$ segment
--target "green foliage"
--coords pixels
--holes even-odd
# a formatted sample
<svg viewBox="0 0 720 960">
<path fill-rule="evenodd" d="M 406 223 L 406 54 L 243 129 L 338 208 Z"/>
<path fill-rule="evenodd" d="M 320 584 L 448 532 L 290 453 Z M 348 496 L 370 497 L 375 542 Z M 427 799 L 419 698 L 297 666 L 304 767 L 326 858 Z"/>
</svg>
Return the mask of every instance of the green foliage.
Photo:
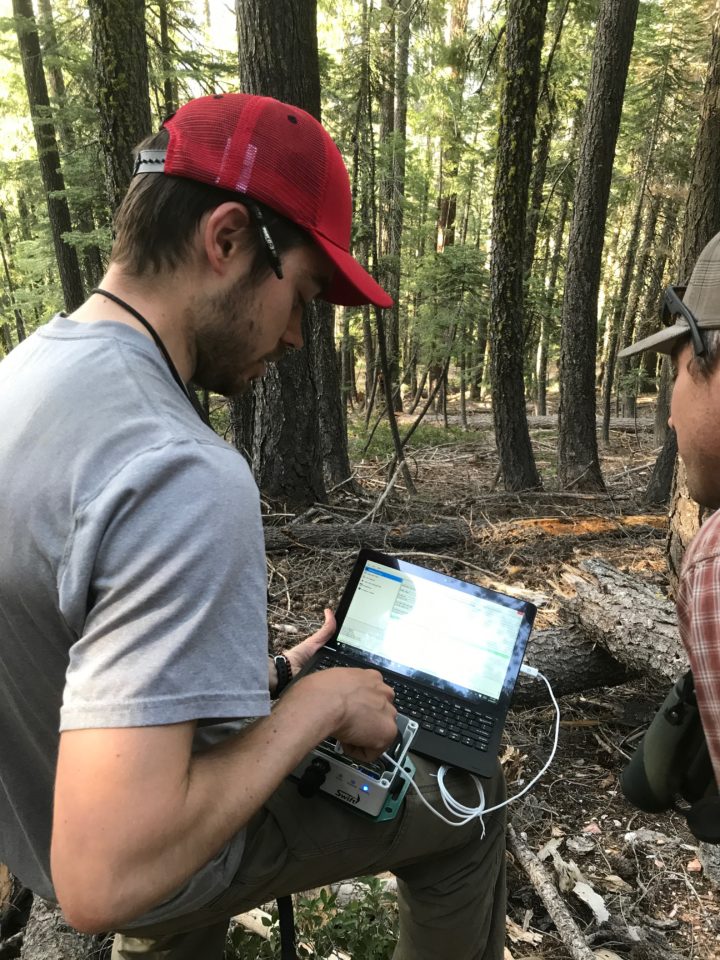
<svg viewBox="0 0 720 960">
<path fill-rule="evenodd" d="M 444 361 L 451 341 L 453 342 L 458 330 L 475 322 L 479 311 L 488 311 L 489 295 L 489 277 L 484 255 L 473 247 L 454 245 L 439 253 L 433 252 L 415 261 L 410 287 L 417 296 L 417 339 L 421 347 L 421 357 L 425 362 Z"/>
<path fill-rule="evenodd" d="M 342 150 L 355 185 L 354 251 L 372 264 L 374 231 L 372 188 L 377 209 L 402 203 L 404 222 L 400 259 L 382 260 L 388 237 L 379 236 L 379 273 L 400 271 L 400 340 L 406 357 L 416 351 L 420 365 L 472 354 L 483 340 L 490 299 L 488 265 L 506 3 L 469 4 L 467 23 L 457 23 L 458 0 L 423 0 L 405 5 L 397 0 L 318 0 L 318 21 L 323 119 Z M 716 0 L 642 0 L 614 166 L 602 284 L 604 300 L 612 296 L 628 241 L 642 172 L 653 145 L 649 190 L 682 209 L 689 179 Z M 540 330 L 550 330 L 549 357 L 557 356 L 569 219 L 561 243 L 555 296 L 548 291 L 562 201 L 572 196 L 600 0 L 549 0 L 542 68 L 554 53 L 539 117 L 554 116 L 550 152 L 540 206 L 535 261 L 526 289 L 526 369 L 531 371 Z M 29 331 L 61 305 L 61 293 L 12 16 L 0 17 L 0 238 L 8 265 L 0 295 L 0 320 L 15 330 L 14 311 L 19 309 Z M 87 9 L 79 0 L 53 0 L 52 31 L 36 12 L 73 229 L 66 237 L 84 260 L 96 250 L 106 263 L 111 243 L 111 213 L 106 200 Z M 161 0 L 146 4 L 152 113 L 157 124 L 164 117 L 168 89 L 174 102 L 236 86 L 237 56 L 231 10 L 216 1 L 166 0 L 167 32 L 161 32 Z M 395 76 L 388 38 L 407 5 L 411 27 L 404 185 L 394 183 L 394 160 L 402 143 L 398 133 L 381 136 L 380 101 Z M 437 254 L 438 210 L 449 197 L 455 202 L 454 242 Z M 353 311 L 349 328 L 356 345 L 363 344 L 362 313 Z M 560 42 L 554 43 L 564 13 Z"/>
<path fill-rule="evenodd" d="M 375 877 L 359 878 L 368 890 L 363 899 L 353 900 L 340 908 L 335 895 L 322 888 L 315 897 L 299 896 L 295 899 L 295 918 L 299 957 L 309 960 L 320 960 L 339 950 L 347 953 L 355 960 L 390 960 L 397 937 L 397 908 L 394 894 L 388 893 L 383 883 Z M 231 933 L 226 947 L 225 960 L 258 960 L 277 956 L 279 937 L 276 911 L 273 910 L 269 941 L 236 927 Z"/>
<path fill-rule="evenodd" d="M 459 426 L 449 426 L 446 430 L 443 426 L 433 424 L 430 413 L 415 431 L 409 443 L 409 449 L 419 449 L 439 446 L 453 441 L 462 442 L 467 441 L 467 432 Z M 375 430 L 370 446 L 364 455 L 384 459 L 394 455 L 394 449 L 388 420 L 383 418 Z M 348 417 L 348 445 L 351 460 L 359 460 L 363 455 L 363 451 L 368 439 L 370 431 L 365 425 L 364 419 Z M 401 429 L 401 438 L 405 432 Z"/>
</svg>

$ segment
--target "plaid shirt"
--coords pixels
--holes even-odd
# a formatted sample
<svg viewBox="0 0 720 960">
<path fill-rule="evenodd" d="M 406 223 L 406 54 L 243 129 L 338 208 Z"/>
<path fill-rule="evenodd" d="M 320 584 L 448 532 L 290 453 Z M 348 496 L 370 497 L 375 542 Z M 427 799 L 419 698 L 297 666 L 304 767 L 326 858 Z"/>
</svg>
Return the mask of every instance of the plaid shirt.
<svg viewBox="0 0 720 960">
<path fill-rule="evenodd" d="M 720 510 L 703 525 L 687 550 L 683 563 L 677 602 L 677 606 L 681 638 L 686 650 L 693 673 L 702 722 L 717 782 L 720 784 Z"/>
</svg>

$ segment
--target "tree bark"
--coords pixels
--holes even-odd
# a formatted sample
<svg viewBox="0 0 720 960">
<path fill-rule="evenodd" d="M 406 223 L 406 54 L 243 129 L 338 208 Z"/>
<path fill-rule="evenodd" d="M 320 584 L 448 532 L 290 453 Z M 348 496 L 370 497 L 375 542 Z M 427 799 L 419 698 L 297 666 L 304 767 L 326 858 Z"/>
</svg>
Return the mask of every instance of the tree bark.
<svg viewBox="0 0 720 960">
<path fill-rule="evenodd" d="M 24 935 L 21 960 L 91 960 L 98 957 L 103 937 L 85 935 L 68 926 L 59 908 L 35 896 Z"/>
<path fill-rule="evenodd" d="M 555 696 L 580 692 L 599 687 L 612 687 L 628 681 L 633 673 L 598 644 L 593 636 L 584 630 L 583 625 L 572 625 L 559 628 L 534 630 L 528 644 L 527 657 L 530 662 L 541 665 L 542 671 L 551 683 Z M 521 675 L 513 696 L 513 705 L 529 706 L 538 703 L 547 702 L 547 691 L 544 685 Z"/>
<path fill-rule="evenodd" d="M 255 389 L 256 400 L 253 463 L 258 486 L 269 496 L 298 507 L 326 499 L 324 472 L 337 483 L 350 475 L 332 323 L 329 312 L 316 312 L 305 317 L 306 351 L 286 357 Z M 248 92 L 268 96 L 296 105 L 320 119 L 320 87 L 315 0 L 236 0 L 240 88 Z"/>
<path fill-rule="evenodd" d="M 100 141 L 105 163 L 106 190 L 111 209 L 117 209 L 128 188 L 133 170 L 133 151 L 140 141 L 150 135 L 152 127 L 150 109 L 148 74 L 148 57 L 145 26 L 145 0 L 88 0 L 92 41 L 92 46 L 100 127 Z"/>
<path fill-rule="evenodd" d="M 636 340 L 635 332 L 639 325 L 639 307 L 643 288 L 647 283 L 651 268 L 652 249 L 656 239 L 656 232 L 661 203 L 661 198 L 657 195 L 651 195 L 644 227 L 642 243 L 638 258 L 638 267 L 630 292 L 620 342 L 624 346 Z M 638 357 L 620 359 L 618 366 L 618 390 L 622 396 L 622 416 L 633 417 L 637 414 L 637 396 L 645 386 L 643 372 Z M 629 375 L 630 383 L 626 383 Z"/>
<path fill-rule="evenodd" d="M 336 487 L 348 479 L 352 474 L 348 451 L 346 421 L 341 391 L 341 371 L 334 338 L 335 308 L 330 304 L 318 300 L 308 308 L 309 317 L 308 328 L 309 338 L 307 348 L 313 361 L 312 374 L 315 391 L 317 398 L 323 479 L 328 488 Z"/>
<path fill-rule="evenodd" d="M 318 405 L 313 379 L 312 359 L 307 348 L 303 351 L 287 355 L 276 365 L 271 367 L 265 377 L 254 385 L 255 417 L 253 452 L 253 469 L 257 483 L 264 494 L 287 506 L 304 507 L 316 502 L 325 502 L 327 496 L 323 476 L 323 455 L 318 420 Z M 308 319 L 307 314 L 303 321 L 305 342 L 309 345 L 311 337 L 307 328 Z"/>
<path fill-rule="evenodd" d="M 602 251 L 614 155 L 638 8 L 638 0 L 603 0 L 599 12 L 574 199 L 573 219 L 569 238 L 560 351 L 560 403 L 559 410 L 558 475 L 563 487 L 600 491 L 604 486 L 599 463 L 595 422 L 595 370 L 597 327 L 597 307 Z"/>
<path fill-rule="evenodd" d="M 288 524 L 281 527 L 265 527 L 265 545 L 268 552 L 299 548 L 342 549 L 364 546 L 375 549 L 384 549 L 388 551 L 437 549 L 462 545 L 469 539 L 470 533 L 465 523 L 448 521 L 436 524 L 386 525 L 371 523 L 339 524 Z"/>
<path fill-rule="evenodd" d="M 588 559 L 581 562 L 579 569 L 565 571 L 562 579 L 573 595 L 564 599 L 563 604 L 578 620 L 585 634 L 596 641 L 613 657 L 631 670 L 664 682 L 673 683 L 687 668 L 687 659 L 680 640 L 674 603 L 660 594 L 656 585 L 621 572 L 605 561 L 598 559 Z"/>
<path fill-rule="evenodd" d="M 547 413 L 546 395 L 547 387 L 547 374 L 548 352 L 551 335 L 555 332 L 556 324 L 553 318 L 556 296 L 558 278 L 569 206 L 569 199 L 566 191 L 562 192 L 559 215 L 553 239 L 552 256 L 550 262 L 549 273 L 544 302 L 536 371 L 537 401 L 536 415 L 544 417 Z"/>
<path fill-rule="evenodd" d="M 160 44 L 163 89 L 164 107 L 165 116 L 172 114 L 178 107 L 176 90 L 172 75 L 172 64 L 168 10 L 168 0 L 159 0 Z"/>
<path fill-rule="evenodd" d="M 63 238 L 72 228 L 57 144 L 55 128 L 51 112 L 47 85 L 44 72 L 38 32 L 31 0 L 13 0 L 13 11 L 29 104 L 32 117 L 38 157 L 46 198 L 55 253 L 66 309 L 73 312 L 84 300 L 83 282 L 76 252 Z"/>
<path fill-rule="evenodd" d="M 413 4 L 411 0 L 402 0 L 395 12 L 397 40 L 394 76 L 394 106 L 392 139 L 390 204 L 387 214 L 387 254 L 385 264 L 386 288 L 394 302 L 389 312 L 389 323 L 388 363 L 391 377 L 395 411 L 402 411 L 403 405 L 400 387 L 400 288 L 402 241 L 405 202 L 406 138 L 408 90 L 408 64 Z"/>
<path fill-rule="evenodd" d="M 655 331 L 657 327 L 658 306 L 661 300 L 666 269 L 677 228 L 677 204 L 674 199 L 665 202 L 659 217 L 663 224 L 659 238 L 655 243 L 652 259 L 646 271 L 647 277 L 633 339 L 641 339 Z M 655 378 L 660 356 L 647 352 L 640 357 L 639 362 L 642 368 L 642 380 L 645 385 Z M 660 413 L 663 419 L 658 422 L 655 437 L 657 444 L 663 443 L 667 432 L 667 419 L 669 412 L 669 404 L 661 411 L 659 401 L 656 410 L 656 416 Z M 657 392 L 660 400 L 660 385 Z"/>
<path fill-rule="evenodd" d="M 673 480 L 673 493 L 670 511 L 670 526 L 666 546 L 671 595 L 676 595 L 685 550 L 696 534 L 709 512 L 690 497 L 687 485 L 687 474 L 681 460 L 675 457 L 675 472 Z"/>
<path fill-rule="evenodd" d="M 460 122 L 463 112 L 463 91 L 467 68 L 466 53 L 468 17 L 468 0 L 451 0 L 449 34 L 447 57 L 450 74 L 449 83 L 445 91 L 446 103 L 442 133 L 441 188 L 438 200 L 438 209 L 436 250 L 440 252 L 455 243 L 455 225 L 457 210 L 457 179 L 463 142 Z"/>
<path fill-rule="evenodd" d="M 496 439 L 505 486 L 509 490 L 533 489 L 541 486 L 527 426 L 523 374 L 524 336 L 523 257 L 534 132 L 540 72 L 540 60 L 547 6 L 546 0 L 510 0 L 506 31 L 505 81 L 500 110 L 500 124 L 494 197 L 491 257 L 491 374 L 493 415 Z"/>
<path fill-rule="evenodd" d="M 650 504 L 666 504 L 670 497 L 677 452 L 677 438 L 674 430 L 668 430 L 667 435 L 659 455 L 656 460 L 643 497 L 644 502 Z M 669 365 L 662 367 L 669 373 Z"/>
<path fill-rule="evenodd" d="M 571 0 L 564 0 L 555 7 L 552 26 L 554 33 L 552 43 L 542 73 L 539 96 L 539 105 L 544 105 L 545 113 L 535 148 L 535 157 L 532 168 L 532 176 L 527 224 L 527 232 L 524 251 L 524 270 L 526 283 L 530 276 L 535 255 L 537 235 L 542 205 L 544 183 L 550 154 L 550 147 L 556 121 L 557 107 L 555 96 L 549 84 L 555 54 L 559 46 Z"/>
<path fill-rule="evenodd" d="M 629 277 L 636 263 L 636 249 L 641 233 L 640 221 L 647 187 L 654 164 L 654 156 L 663 111 L 665 104 L 671 48 L 668 46 L 664 59 L 664 68 L 645 160 L 630 241 L 625 261 L 621 291 L 621 313 L 622 323 L 617 324 L 619 347 L 623 348 L 630 343 L 640 293 L 630 298 L 631 286 Z M 633 363 L 627 358 L 620 358 L 617 367 L 617 392 L 623 396 L 623 413 L 627 416 L 634 416 L 639 383 L 635 383 L 634 389 L 626 382 L 630 369 L 637 369 L 637 360 Z M 639 259 L 638 277 L 635 286 L 644 278 L 657 220 L 659 199 L 656 195 L 649 198 L 649 206 L 645 229 L 645 240 Z M 612 388 L 612 376 L 607 376 L 608 398 L 605 409 L 609 406 L 609 394 Z"/>
</svg>

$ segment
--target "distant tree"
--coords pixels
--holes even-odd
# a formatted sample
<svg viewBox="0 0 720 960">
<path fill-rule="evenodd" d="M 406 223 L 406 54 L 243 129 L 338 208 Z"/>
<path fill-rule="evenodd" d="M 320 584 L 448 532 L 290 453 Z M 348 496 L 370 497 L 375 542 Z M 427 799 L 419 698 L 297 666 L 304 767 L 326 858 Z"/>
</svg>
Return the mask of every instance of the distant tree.
<svg viewBox="0 0 720 960">
<path fill-rule="evenodd" d="M 604 489 L 597 449 L 596 425 L 595 373 L 598 296 L 609 192 L 626 82 L 639 4 L 639 0 L 602 0 L 598 17 L 574 197 L 573 216 L 569 240 L 561 334 L 558 477 L 563 486 L 584 490 Z"/>
<path fill-rule="evenodd" d="M 393 83 L 384 98 L 383 111 L 385 125 L 391 128 L 385 144 L 387 170 L 383 180 L 385 196 L 384 217 L 385 250 L 381 253 L 384 286 L 393 298 L 394 304 L 388 312 L 388 359 L 395 410 L 401 411 L 403 406 L 400 389 L 400 283 L 402 238 L 405 203 L 405 179 L 407 138 L 408 64 L 413 6 L 413 0 L 400 0 L 392 12 L 394 30 L 387 35 L 395 39 L 392 76 Z"/>
<path fill-rule="evenodd" d="M 47 201 L 47 206 L 56 258 L 66 309 L 72 311 L 84 301 L 84 288 L 76 251 L 63 237 L 72 230 L 70 213 L 65 193 L 65 185 L 58 150 L 55 127 L 52 116 L 37 26 L 31 0 L 13 0 L 13 10 L 18 41 L 35 136 L 38 158 Z"/>
<path fill-rule="evenodd" d="M 509 0 L 507 17 L 504 85 L 500 107 L 500 124 L 493 207 L 491 266 L 491 380 L 495 434 L 505 486 L 509 490 L 537 488 L 541 483 L 534 459 L 527 422 L 523 376 L 524 336 L 523 284 L 524 278 L 524 248 L 535 122 L 540 74 L 540 62 L 547 7 L 547 0 Z"/>
<path fill-rule="evenodd" d="M 65 156 L 74 154 L 78 145 L 75 131 L 67 115 L 67 94 L 65 80 L 61 64 L 62 56 L 55 27 L 51 0 L 39 0 L 40 20 L 40 37 L 44 60 L 47 65 L 48 81 L 53 98 L 57 106 L 57 127 L 61 146 Z M 92 242 L 85 244 L 82 250 L 82 258 L 88 287 L 97 286 L 103 273 L 103 263 L 100 251 L 96 243 Z M 76 217 L 79 232 L 89 235 L 93 233 L 95 226 L 91 202 L 86 198 L 74 198 L 71 205 Z"/>
<path fill-rule="evenodd" d="M 117 209 L 129 185 L 133 169 L 133 148 L 152 132 L 148 77 L 148 57 L 145 24 L 145 0 L 88 0 L 90 19 L 94 70 L 97 83 L 96 92 L 100 126 L 101 149 L 105 160 L 106 188 L 111 210 Z"/>
</svg>

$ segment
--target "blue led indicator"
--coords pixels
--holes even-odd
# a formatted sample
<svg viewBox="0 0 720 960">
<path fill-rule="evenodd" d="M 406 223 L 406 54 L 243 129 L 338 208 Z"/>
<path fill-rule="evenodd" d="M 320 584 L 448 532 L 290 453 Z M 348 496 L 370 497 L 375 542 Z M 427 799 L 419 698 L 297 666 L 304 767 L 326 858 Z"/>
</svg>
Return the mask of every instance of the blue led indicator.
<svg viewBox="0 0 720 960">
<path fill-rule="evenodd" d="M 368 785 L 365 784 L 361 786 L 362 791 L 367 793 L 369 790 L 370 789 Z"/>
</svg>

